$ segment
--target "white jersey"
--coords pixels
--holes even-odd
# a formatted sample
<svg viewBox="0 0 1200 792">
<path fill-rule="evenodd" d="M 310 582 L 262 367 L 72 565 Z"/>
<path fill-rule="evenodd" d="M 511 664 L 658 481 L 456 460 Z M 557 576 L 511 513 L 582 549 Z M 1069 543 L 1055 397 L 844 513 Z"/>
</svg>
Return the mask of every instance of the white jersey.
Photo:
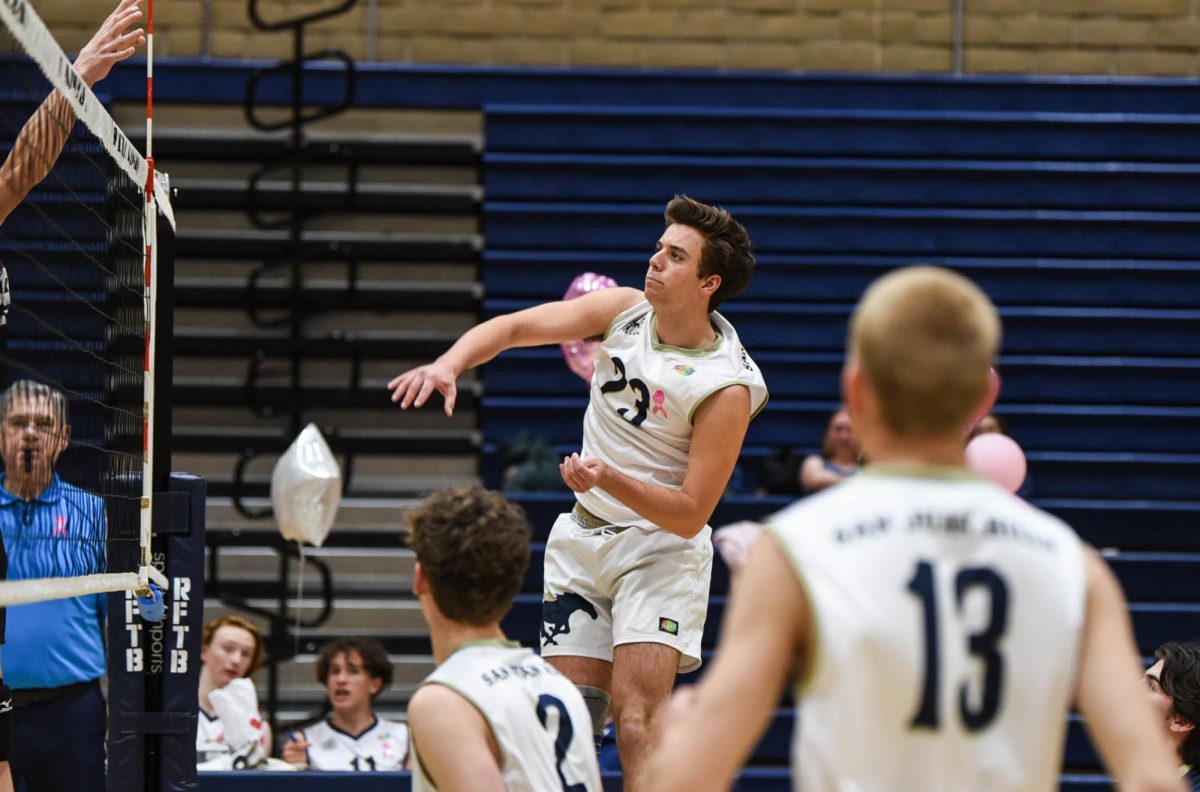
<svg viewBox="0 0 1200 792">
<path fill-rule="evenodd" d="M 584 425 L 582 457 L 598 456 L 631 478 L 650 484 L 679 490 L 687 473 L 695 410 L 710 394 L 733 385 L 746 385 L 750 391 L 752 416 L 757 414 L 769 398 L 762 375 L 741 344 L 732 325 L 716 312 L 709 314 L 718 338 L 709 348 L 691 351 L 658 342 L 653 308 L 645 300 L 623 312 L 613 320 L 598 351 Z M 595 488 L 575 496 L 587 511 L 615 525 L 651 528 L 656 526 L 601 489 Z"/>
<path fill-rule="evenodd" d="M 219 716 L 209 714 L 200 707 L 198 716 L 196 744 L 197 748 L 197 761 L 201 763 L 215 758 L 229 754 L 232 749 L 226 742 L 224 724 Z M 264 752 L 270 754 L 270 745 L 264 729 L 260 734 L 259 741 Z"/>
<path fill-rule="evenodd" d="M 1086 574 L 1082 543 L 1067 525 L 993 485 L 957 470 L 871 470 L 787 508 L 770 519 L 769 527 L 796 570 L 811 607 L 810 666 L 797 692 L 798 718 L 792 757 L 795 788 L 804 790 L 1041 791 L 1057 790 L 1066 720 L 1074 684 L 1086 606 Z"/>
<path fill-rule="evenodd" d="M 377 718 L 372 726 L 357 736 L 341 730 L 328 720 L 322 721 L 304 729 L 303 733 L 306 741 L 310 743 L 308 754 L 309 767 L 314 770 L 365 771 L 389 771 L 402 770 L 408 752 L 409 736 L 407 725 Z"/>
<path fill-rule="evenodd" d="M 224 727 L 219 717 L 210 715 L 200 708 L 198 718 L 196 743 L 199 762 L 203 762 L 222 754 L 228 753 L 228 747 L 224 742 Z"/>
<path fill-rule="evenodd" d="M 575 685 L 532 651 L 509 641 L 478 641 L 460 647 L 428 676 L 422 684 L 439 684 L 451 689 L 472 703 L 486 719 L 500 749 L 502 778 L 507 792 L 539 792 L 569 788 L 583 792 L 598 792 L 602 789 L 588 709 Z M 414 747 L 413 792 L 436 789 L 421 765 L 419 752 Z"/>
</svg>

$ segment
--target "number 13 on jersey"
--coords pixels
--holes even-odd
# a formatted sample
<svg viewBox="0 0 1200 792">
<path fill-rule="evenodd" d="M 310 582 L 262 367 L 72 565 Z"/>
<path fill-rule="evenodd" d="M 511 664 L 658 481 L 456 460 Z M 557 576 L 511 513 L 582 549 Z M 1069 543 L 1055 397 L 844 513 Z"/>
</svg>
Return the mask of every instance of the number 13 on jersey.
<svg viewBox="0 0 1200 792">
<path fill-rule="evenodd" d="M 964 567 L 953 575 L 953 603 L 940 603 L 937 588 L 937 565 L 924 559 L 918 563 L 906 590 L 919 601 L 922 615 L 924 658 L 924 671 L 919 699 L 909 727 L 939 730 L 942 726 L 938 705 L 943 683 L 941 669 L 943 641 L 965 643 L 966 652 L 982 666 L 982 688 L 972 696 L 972 684 L 966 679 L 950 681 L 957 686 L 958 712 L 962 725 L 970 732 L 981 731 L 994 720 L 1001 706 L 1004 686 L 1005 664 L 999 645 L 1008 625 L 1009 601 L 1008 586 L 1000 574 L 990 567 Z M 955 614 L 962 616 L 966 602 L 973 592 L 985 598 L 986 623 L 980 630 L 967 634 L 965 630 L 949 636 L 941 636 L 939 616 L 942 607 L 952 604 Z"/>
</svg>

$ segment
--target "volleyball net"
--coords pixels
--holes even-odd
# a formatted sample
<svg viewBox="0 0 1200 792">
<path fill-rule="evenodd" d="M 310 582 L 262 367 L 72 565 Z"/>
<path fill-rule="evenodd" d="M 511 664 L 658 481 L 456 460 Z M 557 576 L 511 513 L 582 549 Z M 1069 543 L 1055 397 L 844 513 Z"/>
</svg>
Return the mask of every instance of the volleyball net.
<svg viewBox="0 0 1200 792">
<path fill-rule="evenodd" d="M 7 318 L 0 335 L 0 451 L 4 468 L 0 502 L 0 522 L 8 561 L 7 580 L 0 581 L 0 606 L 123 589 L 145 591 L 151 579 L 165 590 L 167 582 L 151 563 L 150 545 L 155 475 L 154 460 L 157 254 L 159 229 L 174 229 L 168 180 L 154 168 L 152 155 L 152 8 L 146 16 L 133 0 L 115 1 L 108 20 L 90 20 L 99 30 L 72 63 L 27 0 L 0 1 L 0 246 L 0 259 L 7 276 Z M 129 49 L 137 28 L 145 29 L 148 89 L 146 155 L 138 151 L 92 88 Z"/>
</svg>

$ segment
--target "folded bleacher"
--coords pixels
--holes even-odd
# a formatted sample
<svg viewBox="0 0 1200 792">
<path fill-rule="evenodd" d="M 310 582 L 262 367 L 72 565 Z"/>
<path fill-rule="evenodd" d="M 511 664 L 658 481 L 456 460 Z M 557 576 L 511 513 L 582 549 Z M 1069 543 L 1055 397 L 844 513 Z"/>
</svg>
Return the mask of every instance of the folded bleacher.
<svg viewBox="0 0 1200 792">
<path fill-rule="evenodd" d="M 938 82 L 883 96 L 869 79 L 833 97 L 831 84 L 785 106 L 754 100 L 742 106 L 705 106 L 681 90 L 668 101 L 640 101 L 646 92 L 633 88 L 626 103 L 498 104 L 487 107 L 484 188 L 486 314 L 500 313 L 559 296 L 574 275 L 589 269 L 638 286 L 661 225 L 661 207 L 677 191 L 724 205 L 746 224 L 759 250 L 760 270 L 747 293 L 722 308 L 764 371 L 773 399 L 750 428 L 742 458 L 742 492 L 721 503 L 712 524 L 764 516 L 785 502 L 751 496 L 756 462 L 778 444 L 815 452 L 828 414 L 836 407 L 847 318 L 867 282 L 894 267 L 922 261 L 952 267 L 975 279 L 997 302 L 1005 327 L 998 410 L 1028 454 L 1031 498 L 1072 522 L 1084 537 L 1103 547 L 1128 594 L 1139 648 L 1146 655 L 1167 639 L 1200 637 L 1200 537 L 1193 484 L 1200 475 L 1200 399 L 1194 386 L 1200 367 L 1200 260 L 1194 244 L 1200 201 L 1193 185 L 1200 153 L 1200 116 L 1167 109 L 1152 92 L 1114 94 L 1109 105 L 1096 85 L 979 84 L 966 104 L 954 108 Z M 553 349 L 510 353 L 485 369 L 482 411 L 487 449 L 533 426 L 565 452 L 577 449 L 586 390 Z M 1069 724 L 1063 788 L 1102 788 L 1097 759 L 1077 717 Z M 781 707 L 752 760 L 768 776 L 742 779 L 744 788 L 766 789 L 771 768 L 786 766 L 792 713 Z M 540 543 L 523 592 L 505 626 L 530 643 L 540 627 Z M 704 647 L 715 648 L 729 574 L 718 561 Z M 523 496 L 522 500 L 542 532 L 568 496 Z"/>
<path fill-rule="evenodd" d="M 589 269 L 637 286 L 661 226 L 660 209 L 676 191 L 726 205 L 745 222 L 758 245 L 760 270 L 752 287 L 726 310 L 766 375 L 773 400 L 753 425 L 743 456 L 740 490 L 722 501 L 712 523 L 765 516 L 787 501 L 751 495 L 757 462 L 777 444 L 815 451 L 825 416 L 835 407 L 848 312 L 867 282 L 894 267 L 922 260 L 952 267 L 975 279 L 998 303 L 1007 330 L 999 366 L 1004 385 L 997 408 L 1030 458 L 1032 502 L 1062 516 L 1104 551 L 1129 595 L 1140 650 L 1146 654 L 1165 638 L 1200 638 L 1200 541 L 1195 483 L 1200 477 L 1200 260 L 1195 243 L 1200 226 L 1200 93 L 1193 82 L 1094 78 L 996 78 L 785 76 L 627 71 L 382 66 L 362 71 L 356 93 L 360 106 L 483 110 L 481 237 L 442 238 L 434 251 L 419 233 L 368 238 L 314 232 L 304 239 L 305 253 L 316 260 L 417 258 L 446 264 L 481 261 L 485 316 L 559 297 L 574 276 Z M 541 430 L 563 452 L 577 449 L 586 389 L 554 349 L 511 351 L 483 368 L 480 404 L 484 481 L 499 483 L 499 444 L 521 430 Z M 366 359 L 402 348 L 401 357 L 427 358 L 447 348 L 455 332 L 414 333 L 380 328 L 378 333 L 313 332 L 305 351 L 323 360 Z M 158 65 L 161 101 L 241 103 L 248 67 L 211 63 Z M 782 706 L 738 789 L 787 789 L 786 757 L 793 716 Z M 273 232 L 194 235 L 182 228 L 179 243 L 197 258 L 268 257 L 280 241 Z M 1078 719 L 1070 719 L 1062 787 L 1075 791 L 1107 788 Z M 180 304 L 278 299 L 276 285 L 254 290 L 211 279 L 180 289 Z M 208 177 L 191 185 L 196 206 L 281 200 L 275 184 L 253 196 L 235 185 Z M 532 642 L 539 627 L 540 565 L 536 559 L 506 628 Z M 569 493 L 515 495 L 529 511 L 540 553 L 554 515 L 570 504 Z M 212 327 L 176 338 L 179 349 L 201 358 L 244 344 Z M 231 398 L 237 377 L 190 380 L 197 404 Z M 712 651 L 729 576 L 718 561 L 705 652 Z M 369 394 L 314 382 L 315 402 L 362 406 Z M 416 305 L 435 298 L 409 283 L 363 298 Z M 260 328 L 248 348 L 275 356 L 293 342 Z M 268 383 L 256 393 L 267 409 L 286 402 L 290 392 Z M 429 206 L 463 206 L 478 194 L 425 194 Z M 119 67 L 112 83 L 124 94 L 140 90 L 142 77 Z M 311 85 L 336 96 L 338 75 L 314 70 Z M 286 85 L 260 85 L 264 99 L 286 103 Z M 386 200 L 419 214 L 411 196 L 392 190 Z M 307 200 L 323 204 L 340 199 L 329 185 Z M 183 443 L 216 444 L 198 427 Z M 280 437 L 255 439 L 275 449 Z M 385 198 L 364 196 L 368 209 Z M 383 433 L 363 442 L 387 443 Z"/>
</svg>

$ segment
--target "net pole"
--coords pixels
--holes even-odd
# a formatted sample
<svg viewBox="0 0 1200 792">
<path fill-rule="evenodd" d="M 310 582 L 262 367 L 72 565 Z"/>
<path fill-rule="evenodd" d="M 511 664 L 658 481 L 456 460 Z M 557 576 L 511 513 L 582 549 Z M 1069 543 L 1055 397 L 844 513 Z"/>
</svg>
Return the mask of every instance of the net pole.
<svg viewBox="0 0 1200 792">
<path fill-rule="evenodd" d="M 153 0 L 147 0 L 147 64 L 146 149 L 147 179 L 145 187 L 144 239 L 145 243 L 145 278 L 144 293 L 145 327 L 143 465 L 140 536 L 141 555 L 139 581 L 142 590 L 147 591 L 152 568 L 151 550 L 154 476 L 154 403 L 157 291 L 157 209 L 155 197 L 155 169 L 152 144 L 153 116 L 153 75 L 154 9 Z"/>
</svg>

